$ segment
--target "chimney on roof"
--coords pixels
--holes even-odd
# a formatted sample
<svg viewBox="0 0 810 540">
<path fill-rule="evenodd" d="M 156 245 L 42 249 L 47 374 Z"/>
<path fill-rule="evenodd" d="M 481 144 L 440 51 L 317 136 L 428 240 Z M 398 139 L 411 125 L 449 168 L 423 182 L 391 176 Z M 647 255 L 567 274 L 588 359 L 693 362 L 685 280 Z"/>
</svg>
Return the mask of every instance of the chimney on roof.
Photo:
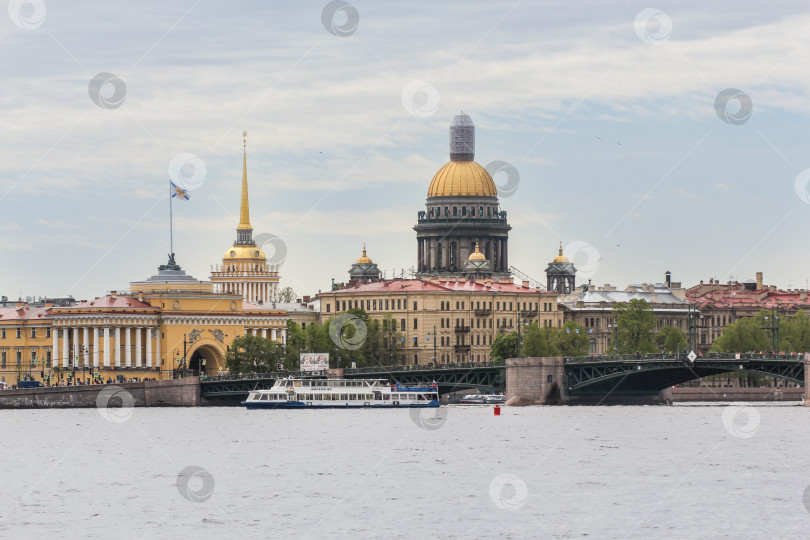
<svg viewBox="0 0 810 540">
<path fill-rule="evenodd" d="M 756 272 L 756 278 L 757 290 L 762 290 L 763 288 L 763 272 Z"/>
<path fill-rule="evenodd" d="M 311 301 L 311 297 L 307 295 L 303 296 L 303 302 L 305 303 L 309 303 Z"/>
<path fill-rule="evenodd" d="M 138 295 L 138 299 L 141 303 L 142 302 L 144 301 L 143 292 L 139 292 Z"/>
<path fill-rule="evenodd" d="M 670 271 L 666 271 L 665 274 L 665 283 L 667 287 L 667 288 L 671 288 L 671 273 Z"/>
<path fill-rule="evenodd" d="M 522 287 L 525 288 L 529 288 L 529 282 L 530 281 L 524 280 L 522 282 Z"/>
</svg>

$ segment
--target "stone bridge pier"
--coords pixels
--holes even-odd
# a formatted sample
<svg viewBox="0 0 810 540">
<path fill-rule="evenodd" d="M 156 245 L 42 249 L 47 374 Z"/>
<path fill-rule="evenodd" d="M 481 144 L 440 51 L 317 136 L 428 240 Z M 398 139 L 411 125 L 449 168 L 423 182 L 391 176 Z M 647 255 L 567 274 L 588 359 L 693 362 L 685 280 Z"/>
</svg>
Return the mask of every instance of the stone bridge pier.
<svg viewBox="0 0 810 540">
<path fill-rule="evenodd" d="M 505 372 L 507 404 L 518 406 L 525 405 L 562 404 L 568 400 L 564 382 L 564 365 L 562 357 L 524 357 L 507 359 L 505 363 Z"/>
</svg>

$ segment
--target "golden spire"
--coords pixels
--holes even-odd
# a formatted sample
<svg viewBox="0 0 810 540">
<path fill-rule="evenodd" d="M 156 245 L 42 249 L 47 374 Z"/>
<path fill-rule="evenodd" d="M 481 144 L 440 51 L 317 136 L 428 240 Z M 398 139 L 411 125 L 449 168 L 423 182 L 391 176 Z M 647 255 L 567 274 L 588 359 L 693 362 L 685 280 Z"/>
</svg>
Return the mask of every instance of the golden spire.
<svg viewBox="0 0 810 540">
<path fill-rule="evenodd" d="M 242 187 L 241 197 L 240 222 L 237 230 L 243 230 L 245 229 L 252 230 L 249 219 L 249 206 L 248 189 L 246 165 L 246 138 L 247 134 L 246 130 L 243 134 L 243 164 Z"/>
</svg>

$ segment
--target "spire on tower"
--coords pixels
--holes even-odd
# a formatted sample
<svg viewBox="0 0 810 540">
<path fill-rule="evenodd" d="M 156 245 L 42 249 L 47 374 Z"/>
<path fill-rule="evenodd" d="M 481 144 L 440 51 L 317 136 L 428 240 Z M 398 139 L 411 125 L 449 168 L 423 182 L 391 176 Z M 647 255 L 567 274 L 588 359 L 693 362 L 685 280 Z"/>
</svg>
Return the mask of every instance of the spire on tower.
<svg viewBox="0 0 810 540">
<path fill-rule="evenodd" d="M 455 116 L 450 127 L 450 155 L 451 161 L 473 161 L 475 150 L 475 127 L 470 117 L 462 111 Z"/>
<path fill-rule="evenodd" d="M 249 213 L 249 202 L 246 163 L 246 141 L 247 131 L 243 132 L 243 165 L 242 184 L 240 214 L 240 221 L 237 230 L 237 240 L 235 245 L 255 245 L 252 238 L 252 228 L 250 224 Z"/>
</svg>

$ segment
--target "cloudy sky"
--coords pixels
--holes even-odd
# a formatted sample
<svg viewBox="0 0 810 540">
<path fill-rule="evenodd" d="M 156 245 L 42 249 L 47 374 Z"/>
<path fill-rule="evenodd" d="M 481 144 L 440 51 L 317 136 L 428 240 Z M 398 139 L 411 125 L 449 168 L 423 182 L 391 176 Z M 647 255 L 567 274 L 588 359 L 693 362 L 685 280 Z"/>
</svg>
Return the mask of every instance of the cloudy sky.
<svg viewBox="0 0 810 540">
<path fill-rule="evenodd" d="M 370 255 L 389 276 L 415 265 L 415 222 L 432 175 L 448 160 L 448 124 L 460 109 L 470 114 L 477 127 L 476 161 L 485 166 L 498 159 L 513 165 L 520 179 L 495 175 L 511 225 L 510 264 L 540 281 L 560 242 L 583 270 L 580 280 L 619 285 L 660 280 L 668 269 L 676 281 L 747 279 L 762 270 L 768 283 L 805 288 L 810 278 L 810 253 L 804 233 L 810 228 L 810 123 L 810 13 L 805 2 L 762 3 L 597 1 L 577 2 L 322 2 L 218 2 L 211 0 L 160 2 L 68 2 L 15 0 L 0 19 L 0 61 L 3 73 L 0 142 L 0 294 L 99 296 L 152 275 L 169 253 L 167 181 L 171 162 L 192 188 L 190 201 L 175 204 L 175 250 L 179 264 L 192 275 L 203 279 L 235 239 L 241 175 L 242 132 L 246 129 L 253 233 L 280 237 L 284 248 L 271 256 L 282 259 L 282 282 L 301 295 L 328 288 L 332 277 L 341 282 L 366 241 Z"/>
</svg>

